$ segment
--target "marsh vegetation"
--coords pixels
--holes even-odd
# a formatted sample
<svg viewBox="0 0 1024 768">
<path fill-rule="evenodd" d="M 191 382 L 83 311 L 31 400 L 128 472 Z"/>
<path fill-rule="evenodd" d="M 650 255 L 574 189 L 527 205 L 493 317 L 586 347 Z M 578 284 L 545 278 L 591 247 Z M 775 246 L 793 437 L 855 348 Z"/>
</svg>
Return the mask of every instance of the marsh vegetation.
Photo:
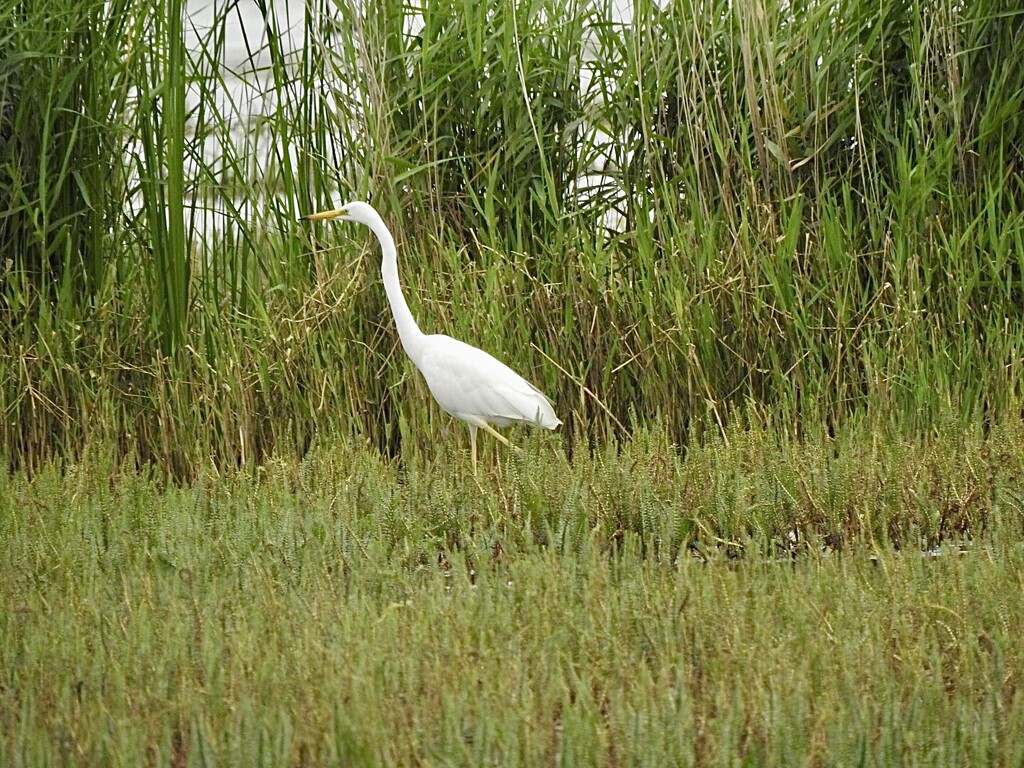
<svg viewBox="0 0 1024 768">
<path fill-rule="evenodd" d="M 225 71 L 223 26 L 237 6 L 215 5 L 211 30 L 187 49 L 182 0 L 154 4 L 56 0 L 0 5 L 0 535 L 0 763 L 452 765 L 1021 764 L 1023 739 L 1024 433 L 1021 422 L 1024 345 L 1024 15 L 1010 3 L 638 2 L 628 26 L 589 3 L 311 3 L 300 16 L 301 56 L 281 48 L 280 16 L 259 2 L 266 33 L 252 69 Z M 512 433 L 523 454 L 486 443 L 478 478 L 469 471 L 468 444 L 402 356 L 381 289 L 377 248 L 360 230 L 300 226 L 299 214 L 369 196 L 396 233 L 408 301 L 424 330 L 448 333 L 492 352 L 552 396 L 564 425 L 557 434 Z M 262 110 L 254 116 L 227 78 L 257 86 Z"/>
</svg>

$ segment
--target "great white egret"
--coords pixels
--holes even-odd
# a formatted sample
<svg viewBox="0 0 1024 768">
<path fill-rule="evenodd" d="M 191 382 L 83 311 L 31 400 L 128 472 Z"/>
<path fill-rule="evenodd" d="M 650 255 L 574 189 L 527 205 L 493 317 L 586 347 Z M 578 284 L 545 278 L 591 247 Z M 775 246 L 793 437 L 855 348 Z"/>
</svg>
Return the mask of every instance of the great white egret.
<svg viewBox="0 0 1024 768">
<path fill-rule="evenodd" d="M 444 411 L 469 424 L 473 470 L 476 474 L 476 438 L 478 428 L 482 428 L 507 446 L 511 443 L 490 425 L 502 427 L 512 423 L 524 423 L 554 429 L 562 423 L 556 416 L 551 403 L 543 393 L 503 363 L 484 351 L 445 335 L 423 333 L 418 326 L 403 295 L 398 276 L 397 252 L 393 237 L 379 213 L 367 203 L 357 201 L 348 203 L 339 208 L 303 216 L 302 220 L 316 221 L 338 219 L 364 224 L 375 234 L 381 244 L 383 282 L 402 345 L 407 355 L 423 376 L 433 396 Z"/>
</svg>

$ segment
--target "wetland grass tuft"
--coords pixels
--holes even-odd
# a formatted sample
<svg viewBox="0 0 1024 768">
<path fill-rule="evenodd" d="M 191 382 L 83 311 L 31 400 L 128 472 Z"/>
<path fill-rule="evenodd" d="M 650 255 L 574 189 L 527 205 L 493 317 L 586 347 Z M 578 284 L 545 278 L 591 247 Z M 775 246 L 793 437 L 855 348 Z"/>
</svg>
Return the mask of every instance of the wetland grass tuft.
<svg viewBox="0 0 1024 768">
<path fill-rule="evenodd" d="M 91 450 L 83 462 L 0 476 L 0 533 L 6 560 L 0 594 L 0 754 L 4 763 L 160 764 L 551 765 L 917 764 L 1018 765 L 1024 757 L 1024 638 L 1021 470 L 1024 438 L 1019 425 L 995 430 L 989 441 L 944 436 L 928 444 L 817 439 L 794 447 L 752 427 L 680 458 L 659 430 L 600 454 L 566 460 L 552 440 L 531 434 L 528 454 L 503 458 L 475 480 L 462 456 L 417 457 L 400 470 L 357 442 L 316 446 L 303 461 L 273 459 L 256 468 L 222 473 L 209 464 L 185 486 L 117 465 L 114 450 Z M 921 545 L 939 545 L 939 556 L 922 557 Z M 945 525 L 946 541 L 931 539 Z"/>
</svg>

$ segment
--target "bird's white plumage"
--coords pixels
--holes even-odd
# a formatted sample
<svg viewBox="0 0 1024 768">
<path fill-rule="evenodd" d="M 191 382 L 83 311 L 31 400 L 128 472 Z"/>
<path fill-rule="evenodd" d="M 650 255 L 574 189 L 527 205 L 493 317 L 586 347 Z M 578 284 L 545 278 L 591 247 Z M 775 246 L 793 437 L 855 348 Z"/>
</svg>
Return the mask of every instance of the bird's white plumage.
<svg viewBox="0 0 1024 768">
<path fill-rule="evenodd" d="M 403 347 L 414 364 L 421 372 L 433 396 L 445 411 L 469 425 L 474 469 L 476 464 L 476 431 L 483 428 L 505 443 L 506 439 L 488 425 L 504 426 L 518 422 L 554 429 L 562 423 L 555 414 L 551 402 L 535 387 L 490 354 L 448 336 L 423 334 L 413 318 L 400 287 L 397 268 L 397 252 L 392 235 L 375 209 L 363 202 L 351 202 L 338 209 L 302 217 L 308 220 L 342 219 L 364 224 L 372 230 L 380 242 L 382 253 L 382 278 Z"/>
<path fill-rule="evenodd" d="M 445 335 L 431 335 L 424 338 L 423 353 L 418 366 L 436 400 L 445 411 L 461 420 L 481 426 L 483 422 L 503 426 L 516 422 L 540 426 L 553 429 L 561 423 L 555 415 L 550 402 L 540 391 L 504 364 L 486 352 Z"/>
</svg>

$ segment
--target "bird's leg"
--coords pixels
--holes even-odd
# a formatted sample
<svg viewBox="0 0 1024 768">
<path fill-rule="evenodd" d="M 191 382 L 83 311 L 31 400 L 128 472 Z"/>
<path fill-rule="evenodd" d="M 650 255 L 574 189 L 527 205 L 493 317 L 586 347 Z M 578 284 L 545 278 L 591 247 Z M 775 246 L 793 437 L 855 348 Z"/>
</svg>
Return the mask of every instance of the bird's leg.
<svg viewBox="0 0 1024 768">
<path fill-rule="evenodd" d="M 500 442 L 509 447 L 514 447 L 504 436 L 499 433 L 488 424 L 483 424 L 482 427 L 490 434 L 494 437 Z"/>
<path fill-rule="evenodd" d="M 472 463 L 474 475 L 477 473 L 477 466 L 476 453 L 477 455 L 476 442 L 478 425 L 468 424 L 470 430 Z M 510 443 L 508 439 L 498 432 L 488 424 L 484 423 L 478 426 L 483 429 L 499 441 L 513 450 L 520 451 L 518 447 Z"/>
<path fill-rule="evenodd" d="M 522 451 L 519 447 L 513 444 L 489 425 L 485 424 L 482 425 L 484 429 L 499 441 L 514 451 L 518 452 Z"/>
</svg>

